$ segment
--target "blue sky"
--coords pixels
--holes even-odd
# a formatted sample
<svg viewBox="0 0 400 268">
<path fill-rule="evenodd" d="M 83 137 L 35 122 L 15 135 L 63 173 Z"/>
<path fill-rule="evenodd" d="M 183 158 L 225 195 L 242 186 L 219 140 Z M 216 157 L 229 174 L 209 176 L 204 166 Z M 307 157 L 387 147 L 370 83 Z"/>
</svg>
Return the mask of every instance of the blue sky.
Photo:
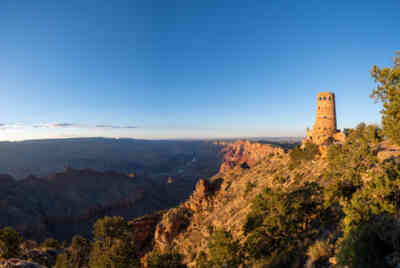
<svg viewBox="0 0 400 268">
<path fill-rule="evenodd" d="M 220 0 L 190 1 L 186 0 L 112 1 L 91 0 L 81 1 L 27 1 L 1 0 L 0 5 L 0 140 L 93 136 L 147 138 L 151 139 L 256 136 L 302 136 L 313 123 L 315 110 L 315 96 L 320 90 L 336 92 L 338 128 L 353 127 L 359 122 L 380 123 L 379 107 L 368 97 L 374 84 L 368 72 L 373 65 L 390 66 L 394 51 L 400 49 L 400 1 L 250 1 Z"/>
</svg>

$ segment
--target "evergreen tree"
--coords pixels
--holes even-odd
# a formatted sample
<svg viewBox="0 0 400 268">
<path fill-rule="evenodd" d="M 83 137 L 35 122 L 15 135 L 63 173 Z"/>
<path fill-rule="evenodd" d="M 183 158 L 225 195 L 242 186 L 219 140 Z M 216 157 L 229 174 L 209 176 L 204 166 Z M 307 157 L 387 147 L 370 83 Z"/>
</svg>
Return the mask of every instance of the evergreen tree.
<svg viewBox="0 0 400 268">
<path fill-rule="evenodd" d="M 136 253 L 136 250 L 128 222 L 121 217 L 107 217 L 97 220 L 94 226 L 94 241 L 89 260 L 89 268 L 129 268 L 140 267 L 138 257 Z"/>
<path fill-rule="evenodd" d="M 158 252 L 157 252 L 150 256 L 148 263 L 148 268 L 184 268 L 188 267 L 186 265 L 182 263 L 182 255 L 173 252 L 167 253 L 162 254 Z"/>
<path fill-rule="evenodd" d="M 6 227 L 1 230 L 0 231 L 0 256 L 6 259 L 11 258 L 19 257 L 20 253 L 21 253 L 20 249 L 20 245 L 22 242 L 22 238 L 19 233 L 12 228 L 10 227 Z"/>
<path fill-rule="evenodd" d="M 382 123 L 384 135 L 388 137 L 393 143 L 400 145 L 400 72 L 400 53 L 396 53 L 394 60 L 394 65 L 390 67 L 379 68 L 378 66 L 374 66 L 371 71 L 371 75 L 374 79 L 377 85 L 375 89 L 373 89 L 371 96 L 375 101 L 379 101 L 383 104 L 382 115 Z"/>
</svg>

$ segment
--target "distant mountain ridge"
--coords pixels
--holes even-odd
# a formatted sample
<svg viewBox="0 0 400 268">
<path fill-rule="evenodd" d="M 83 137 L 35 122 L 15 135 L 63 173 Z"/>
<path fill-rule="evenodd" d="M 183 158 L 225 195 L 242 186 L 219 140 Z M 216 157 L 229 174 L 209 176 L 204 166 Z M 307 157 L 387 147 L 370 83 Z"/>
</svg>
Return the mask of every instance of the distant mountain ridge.
<svg viewBox="0 0 400 268">
<path fill-rule="evenodd" d="M 0 173 L 9 174 L 18 179 L 22 179 L 30 175 L 43 176 L 62 171 L 68 167 L 83 169 L 89 168 L 101 171 L 113 170 L 127 174 L 133 172 L 152 177 L 157 173 L 174 173 L 180 166 L 184 166 L 196 156 L 200 163 L 208 163 L 202 167 L 214 166 L 217 171 L 220 159 L 219 148 L 208 141 L 194 140 L 194 141 L 160 140 L 117 139 L 105 138 L 75 138 L 70 139 L 35 140 L 16 142 L 0 142 Z M 217 163 L 212 165 L 212 161 Z"/>
</svg>

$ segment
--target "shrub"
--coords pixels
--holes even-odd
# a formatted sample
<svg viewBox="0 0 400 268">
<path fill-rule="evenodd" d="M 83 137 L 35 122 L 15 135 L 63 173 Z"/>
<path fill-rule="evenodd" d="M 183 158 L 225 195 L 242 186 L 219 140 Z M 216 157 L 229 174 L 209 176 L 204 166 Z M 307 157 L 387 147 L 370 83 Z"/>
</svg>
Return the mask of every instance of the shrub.
<svg viewBox="0 0 400 268">
<path fill-rule="evenodd" d="M 56 263 L 53 268 L 68 268 L 79 267 L 83 267 L 81 266 L 73 266 L 73 263 L 71 262 L 69 254 L 66 252 L 62 252 L 64 253 L 58 254 L 56 259 Z"/>
<path fill-rule="evenodd" d="M 208 263 L 208 267 L 223 268 L 233 268 L 238 267 L 242 263 L 242 259 L 240 247 L 238 241 L 233 240 L 231 233 L 226 231 L 223 229 L 217 229 L 213 234 L 210 241 L 209 240 L 208 246 L 210 254 Z"/>
<path fill-rule="evenodd" d="M 60 248 L 60 244 L 56 239 L 52 238 L 49 238 L 47 239 L 41 243 L 41 247 L 46 248 L 53 248 L 58 249 Z"/>
<path fill-rule="evenodd" d="M 251 182 L 249 181 L 246 185 L 246 187 L 244 193 L 247 194 L 253 190 L 253 188 L 257 187 L 257 183 L 255 182 Z"/>
<path fill-rule="evenodd" d="M 304 148 L 297 146 L 290 151 L 289 154 L 290 157 L 293 162 L 303 161 L 309 161 L 315 159 L 315 157 L 319 154 L 319 150 L 318 145 L 315 144 L 310 142 L 306 142 L 304 146 Z"/>
<path fill-rule="evenodd" d="M 89 256 L 91 248 L 91 244 L 90 241 L 83 237 L 78 235 L 75 235 L 72 239 L 71 246 L 72 256 L 71 260 L 75 268 L 76 267 L 87 267 L 89 260 Z"/>
<path fill-rule="evenodd" d="M 287 192 L 279 189 L 273 190 L 267 187 L 253 202 L 251 211 L 248 215 L 244 226 L 244 230 L 248 237 L 245 243 L 244 250 L 251 259 L 258 260 L 263 258 L 268 260 L 269 264 L 284 265 L 288 265 L 295 260 L 300 252 L 299 246 L 309 238 L 313 238 L 325 221 L 326 211 L 322 206 L 321 188 L 315 183 L 308 183 L 298 188 Z"/>
<path fill-rule="evenodd" d="M 326 205 L 329 206 L 336 204 L 344 203 L 351 199 L 352 195 L 362 186 L 362 182 L 361 175 L 373 167 L 378 163 L 377 154 L 378 143 L 382 140 L 381 130 L 376 125 L 365 125 L 364 123 L 360 123 L 355 129 L 347 130 L 349 135 L 343 145 L 331 145 L 327 154 L 328 166 L 328 170 L 323 176 L 327 184 L 324 191 Z"/>
<path fill-rule="evenodd" d="M 151 255 L 148 261 L 148 266 L 146 267 L 153 268 L 184 268 L 188 267 L 186 265 L 182 263 L 182 257 L 183 256 L 178 253 L 171 252 L 162 254 L 158 252 L 156 252 Z"/>
<path fill-rule="evenodd" d="M 400 230 L 397 217 L 398 209 L 400 206 L 400 173 L 396 165 L 392 163 L 386 163 L 383 170 L 378 173 L 373 175 L 371 179 L 353 194 L 351 200 L 344 205 L 343 209 L 345 216 L 343 220 L 343 227 L 344 235 L 338 242 L 338 252 L 337 257 L 340 264 L 352 267 L 382 267 L 383 263 L 383 257 L 399 249 L 400 241 Z"/>
<path fill-rule="evenodd" d="M 366 267 L 364 268 L 386 267 L 384 257 L 394 252 L 400 250 L 398 246 L 400 241 L 399 227 L 398 222 L 392 218 L 382 215 L 381 214 L 381 219 L 376 219 L 367 223 L 361 224 L 353 228 L 342 238 L 337 242 L 338 246 L 338 252 L 336 257 L 339 265 L 345 266 L 351 268 Z"/>
<path fill-rule="evenodd" d="M 94 226 L 94 242 L 90 252 L 89 267 L 94 268 L 128 268 L 139 267 L 139 262 L 134 243 L 128 222 L 121 217 L 105 217 L 105 218 L 97 220 Z"/>
<path fill-rule="evenodd" d="M 20 245 L 22 241 L 22 238 L 19 233 L 14 230 L 14 229 L 10 227 L 6 227 L 0 230 L 0 255 L 1 257 L 6 259 L 19 257 L 21 253 L 20 249 Z"/>
</svg>

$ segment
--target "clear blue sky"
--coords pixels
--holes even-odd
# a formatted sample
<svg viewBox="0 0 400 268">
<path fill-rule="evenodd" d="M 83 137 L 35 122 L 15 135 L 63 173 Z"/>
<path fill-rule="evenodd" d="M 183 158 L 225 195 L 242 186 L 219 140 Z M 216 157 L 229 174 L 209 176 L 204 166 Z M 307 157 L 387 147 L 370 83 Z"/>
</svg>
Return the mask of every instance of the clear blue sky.
<svg viewBox="0 0 400 268">
<path fill-rule="evenodd" d="M 400 1 L 303 1 L 167 0 L 125 1 L 77 0 L 63 1 L 45 0 L 29 1 L 1 0 L 0 8 L 0 140 L 90 136 L 152 138 L 226 137 L 239 136 L 300 136 L 314 123 L 315 95 L 320 91 L 333 91 L 337 95 L 338 128 L 351 127 L 362 121 L 373 123 L 380 123 L 379 107 L 368 97 L 374 84 L 368 72 L 374 64 L 388 66 L 396 49 L 400 49 Z"/>
</svg>

